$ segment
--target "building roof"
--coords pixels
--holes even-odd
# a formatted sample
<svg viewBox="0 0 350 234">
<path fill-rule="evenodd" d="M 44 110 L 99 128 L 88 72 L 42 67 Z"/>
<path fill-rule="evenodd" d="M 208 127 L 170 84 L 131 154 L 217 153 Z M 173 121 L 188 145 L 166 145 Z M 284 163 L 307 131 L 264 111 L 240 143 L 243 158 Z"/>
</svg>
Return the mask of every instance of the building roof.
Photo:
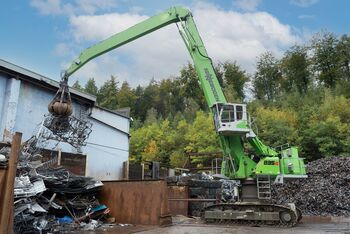
<svg viewBox="0 0 350 234">
<path fill-rule="evenodd" d="M 115 111 L 99 106 L 100 105 L 95 105 L 95 108 L 99 108 L 100 109 L 111 113 L 114 114 L 118 115 L 127 119 L 130 119 L 130 116 L 124 112 L 123 111 L 119 111 L 125 108 L 114 110 Z M 128 106 L 127 108 L 129 108 Z"/>
<path fill-rule="evenodd" d="M 59 87 L 59 82 L 39 74 L 24 68 L 16 65 L 4 60 L 0 59 L 0 73 L 4 73 L 11 77 L 25 81 L 51 90 L 56 93 Z M 98 106 L 96 102 L 96 97 L 92 95 L 85 93 L 70 87 L 70 92 L 73 99 L 77 99 L 84 102 L 89 104 L 91 108 L 92 112 L 90 113 L 90 117 L 95 119 L 102 123 L 112 127 L 121 132 L 128 134 L 128 128 L 123 130 L 122 128 L 118 128 L 114 120 L 105 115 L 96 115 L 95 110 L 99 109 L 111 114 L 114 116 L 122 117 L 122 119 L 127 119 L 127 121 L 130 121 L 130 117 L 122 113 L 116 111 L 112 111 Z"/>
<path fill-rule="evenodd" d="M 24 80 L 56 91 L 59 87 L 59 82 L 39 74 L 19 66 L 11 63 L 7 61 L 0 59 L 0 69 L 1 71 L 18 79 Z M 70 93 L 72 94 L 72 98 L 84 99 L 86 101 L 94 103 L 96 102 L 96 97 L 92 95 L 85 93 L 84 93 L 73 88 L 70 88 Z"/>
</svg>

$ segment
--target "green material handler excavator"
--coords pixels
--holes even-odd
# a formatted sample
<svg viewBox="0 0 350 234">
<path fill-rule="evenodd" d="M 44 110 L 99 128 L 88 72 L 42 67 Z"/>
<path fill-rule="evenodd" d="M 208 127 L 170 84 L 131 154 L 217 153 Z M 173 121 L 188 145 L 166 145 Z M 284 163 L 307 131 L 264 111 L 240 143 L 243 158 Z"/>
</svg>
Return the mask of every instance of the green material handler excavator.
<svg viewBox="0 0 350 234">
<path fill-rule="evenodd" d="M 307 178 L 303 159 L 298 157 L 298 149 L 294 147 L 282 147 L 278 149 L 264 145 L 253 132 L 245 104 L 227 102 L 214 71 L 212 61 L 208 55 L 198 31 L 190 11 L 182 7 L 172 7 L 164 12 L 147 19 L 92 46 L 83 51 L 79 56 L 62 75 L 60 87 L 54 99 L 49 105 L 49 111 L 58 118 L 65 118 L 72 114 L 71 100 L 67 83 L 70 76 L 92 59 L 170 24 L 175 23 L 192 59 L 199 78 L 199 84 L 204 93 L 206 101 L 213 115 L 214 124 L 223 152 L 223 160 L 221 168 L 221 177 L 229 190 L 230 196 L 226 196 L 225 202 L 205 207 L 202 212 L 202 218 L 208 222 L 232 222 L 289 226 L 294 226 L 301 218 L 301 212 L 292 204 L 277 205 L 271 203 L 271 183 L 282 183 L 287 179 Z M 246 155 L 243 142 L 247 141 L 255 151 L 254 155 Z"/>
</svg>

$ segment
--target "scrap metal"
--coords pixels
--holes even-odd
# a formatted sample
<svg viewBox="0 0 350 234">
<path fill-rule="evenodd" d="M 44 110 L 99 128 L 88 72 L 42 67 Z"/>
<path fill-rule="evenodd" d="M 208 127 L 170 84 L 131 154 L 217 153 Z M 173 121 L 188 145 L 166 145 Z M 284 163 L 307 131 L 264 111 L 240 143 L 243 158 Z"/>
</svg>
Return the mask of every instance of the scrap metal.
<svg viewBox="0 0 350 234">
<path fill-rule="evenodd" d="M 10 153 L 10 147 L 4 147 L 0 149 L 0 168 L 7 168 L 9 155 Z"/>
<path fill-rule="evenodd" d="M 74 147 L 86 146 L 86 141 L 90 134 L 92 130 L 92 123 L 84 118 L 78 118 L 74 116 L 64 117 L 59 117 L 49 114 L 45 116 L 43 123 L 44 127 L 50 131 L 43 131 L 42 137 L 47 140 L 55 140 L 61 142 L 65 142 L 70 144 Z"/>
<path fill-rule="evenodd" d="M 92 124 L 83 118 L 79 118 L 72 116 L 65 118 L 58 117 L 51 115 L 47 115 L 33 136 L 22 145 L 17 166 L 17 175 L 14 186 L 14 233 L 47 233 L 77 230 L 95 230 L 108 220 L 110 211 L 104 204 L 100 204 L 95 195 L 102 189 L 103 183 L 90 177 L 79 176 L 72 173 L 62 167 L 53 167 L 57 161 L 56 155 L 44 163 L 43 158 L 41 154 L 43 149 L 55 149 L 60 142 L 68 143 L 77 148 L 79 148 L 84 145 L 91 131 Z M 5 153 L 6 149 L 0 149 L 0 154 Z M 5 161 L 0 156 L 0 162 Z"/>
<path fill-rule="evenodd" d="M 350 157 L 334 157 L 324 158 L 311 162 L 307 165 L 308 175 L 308 179 L 303 180 L 289 181 L 283 184 L 274 184 L 272 187 L 272 198 L 276 203 L 281 204 L 293 202 L 301 209 L 302 213 L 307 215 L 328 216 L 350 216 Z"/>
</svg>

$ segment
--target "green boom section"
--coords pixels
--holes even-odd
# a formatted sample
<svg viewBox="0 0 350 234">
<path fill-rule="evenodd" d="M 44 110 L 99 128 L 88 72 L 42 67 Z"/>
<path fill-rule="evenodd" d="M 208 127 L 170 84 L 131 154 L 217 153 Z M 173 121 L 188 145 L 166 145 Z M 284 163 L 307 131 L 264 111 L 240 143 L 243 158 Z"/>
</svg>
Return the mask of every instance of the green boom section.
<svg viewBox="0 0 350 234">
<path fill-rule="evenodd" d="M 210 58 L 208 56 L 193 19 L 190 11 L 182 7 L 172 7 L 166 11 L 143 21 L 92 46 L 83 51 L 75 61 L 70 66 L 65 72 L 63 78 L 66 79 L 92 59 L 148 34 L 168 25 L 174 23 L 180 22 L 183 29 L 180 33 L 185 42 L 187 48 L 194 62 L 196 70 L 200 79 L 201 86 L 208 104 L 210 108 L 214 103 L 219 102 L 225 103 L 226 100 L 215 74 Z"/>
<path fill-rule="evenodd" d="M 222 174 L 232 179 L 242 179 L 250 177 L 253 177 L 256 165 L 254 161 L 245 155 L 243 149 L 244 149 L 242 139 L 238 136 L 225 136 L 219 135 L 220 142 L 226 158 L 223 161 L 221 170 L 221 174 Z"/>
<path fill-rule="evenodd" d="M 258 156 L 263 157 L 270 157 L 277 156 L 278 154 L 277 152 L 264 144 L 255 136 L 250 138 L 248 136 L 248 141 L 250 144 L 254 149 Z"/>
</svg>

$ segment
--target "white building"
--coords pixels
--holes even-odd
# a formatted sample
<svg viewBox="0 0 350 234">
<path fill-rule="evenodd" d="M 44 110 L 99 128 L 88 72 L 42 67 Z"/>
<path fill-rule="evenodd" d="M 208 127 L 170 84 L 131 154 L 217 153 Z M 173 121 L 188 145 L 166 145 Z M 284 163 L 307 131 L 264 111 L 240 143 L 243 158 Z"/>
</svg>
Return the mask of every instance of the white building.
<svg viewBox="0 0 350 234">
<path fill-rule="evenodd" d="M 47 105 L 51 101 L 59 86 L 58 82 L 23 68 L 0 59 L 0 133 L 3 141 L 8 141 L 12 133 L 17 132 L 23 132 L 22 141 L 29 139 L 35 132 L 43 119 L 45 114 L 48 114 Z M 79 118 L 82 114 L 89 116 L 86 118 L 93 123 L 92 131 L 87 141 L 87 145 L 82 148 L 82 154 L 87 155 L 84 161 L 85 175 L 93 177 L 102 180 L 115 180 L 122 179 L 122 172 L 123 162 L 128 160 L 129 148 L 129 129 L 130 121 L 129 117 L 123 115 L 97 106 L 95 97 L 71 88 L 73 107 L 73 114 Z M 64 152 L 69 152 L 76 153 L 76 150 L 71 146 L 65 143 L 61 143 L 58 147 Z"/>
</svg>

